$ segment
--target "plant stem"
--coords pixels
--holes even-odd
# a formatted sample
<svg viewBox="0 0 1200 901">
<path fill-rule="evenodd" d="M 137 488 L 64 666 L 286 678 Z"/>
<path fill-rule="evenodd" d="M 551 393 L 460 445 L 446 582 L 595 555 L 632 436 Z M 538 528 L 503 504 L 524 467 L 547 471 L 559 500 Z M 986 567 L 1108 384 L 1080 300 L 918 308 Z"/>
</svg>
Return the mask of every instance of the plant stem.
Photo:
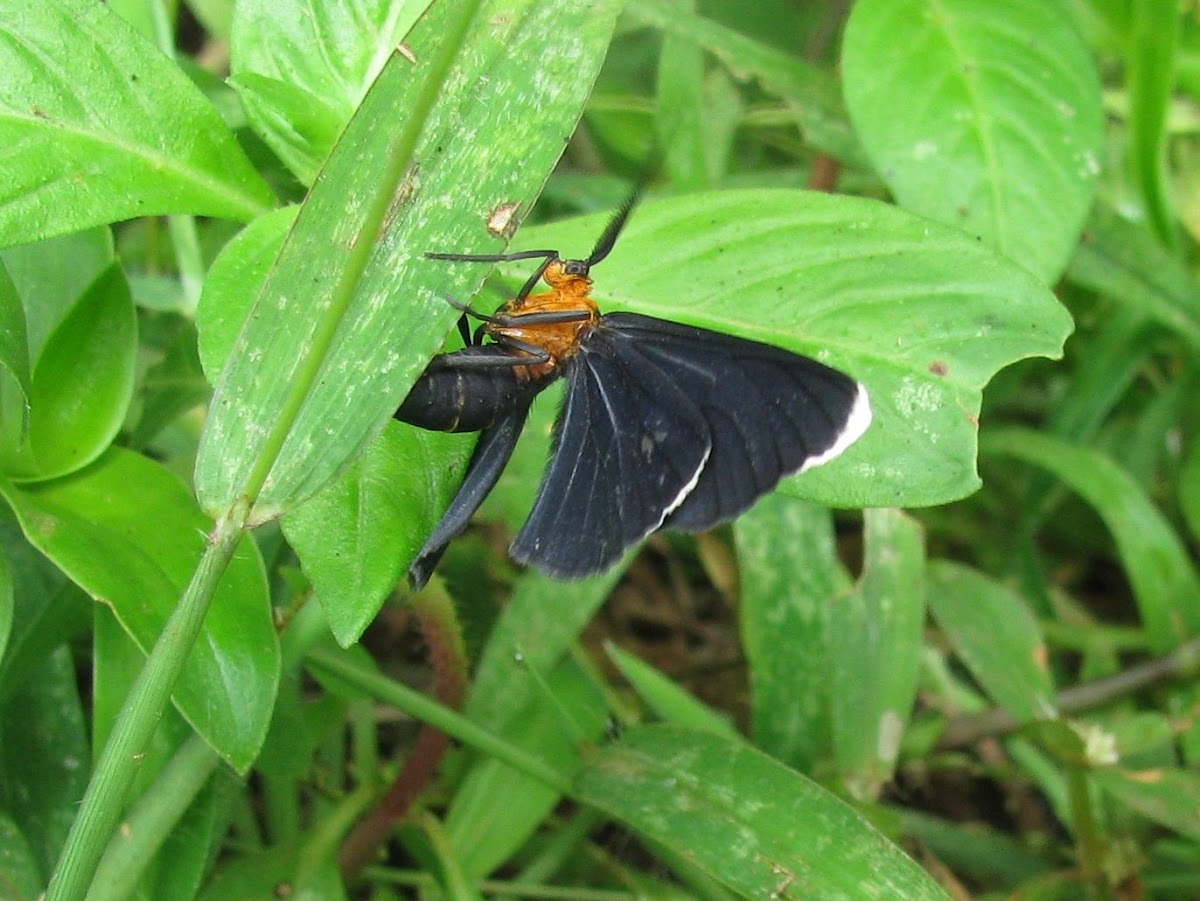
<svg viewBox="0 0 1200 901">
<path fill-rule="evenodd" d="M 193 733 L 172 758 L 154 782 L 153 786 L 142 795 L 126 819 L 129 829 L 111 842 L 97 868 L 92 888 L 88 895 L 89 901 L 117 901 L 134 896 L 136 887 L 147 866 L 221 762 L 220 757 L 199 735 Z"/>
<path fill-rule="evenodd" d="M 1200 637 L 1182 643 L 1169 654 L 1137 664 L 1111 676 L 1071 687 L 1058 694 L 1056 703 L 1061 716 L 1070 716 L 1132 695 L 1150 686 L 1171 680 L 1192 678 L 1200 668 Z M 1006 710 L 995 708 L 977 713 L 950 719 L 937 744 L 939 750 L 969 746 L 986 737 L 1007 735 L 1022 726 Z"/>
<path fill-rule="evenodd" d="M 330 676 L 347 681 L 378 699 L 399 709 L 453 737 L 495 758 L 561 793 L 569 793 L 571 786 L 569 775 L 552 767 L 434 700 L 400 683 L 365 669 L 346 655 L 327 648 L 316 648 L 309 654 L 309 666 Z"/>
<path fill-rule="evenodd" d="M 217 523 L 192 579 L 150 653 L 119 714 L 99 758 L 47 890 L 46 901 L 66 901 L 84 897 L 100 859 L 122 813 L 127 796 L 142 761 L 144 749 L 149 742 L 198 635 L 218 583 L 227 566 L 241 537 L 244 513 L 241 518 L 226 517 Z"/>
</svg>

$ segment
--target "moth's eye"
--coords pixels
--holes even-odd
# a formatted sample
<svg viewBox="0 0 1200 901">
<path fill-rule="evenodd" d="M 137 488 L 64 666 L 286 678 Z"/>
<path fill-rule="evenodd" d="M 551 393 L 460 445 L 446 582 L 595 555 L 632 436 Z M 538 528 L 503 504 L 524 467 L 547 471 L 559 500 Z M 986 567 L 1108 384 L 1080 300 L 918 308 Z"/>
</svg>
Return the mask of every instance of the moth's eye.
<svg viewBox="0 0 1200 901">
<path fill-rule="evenodd" d="M 585 261 L 579 260 L 567 260 L 563 265 L 563 270 L 567 275 L 578 276 L 587 276 L 589 273 L 589 266 Z"/>
</svg>

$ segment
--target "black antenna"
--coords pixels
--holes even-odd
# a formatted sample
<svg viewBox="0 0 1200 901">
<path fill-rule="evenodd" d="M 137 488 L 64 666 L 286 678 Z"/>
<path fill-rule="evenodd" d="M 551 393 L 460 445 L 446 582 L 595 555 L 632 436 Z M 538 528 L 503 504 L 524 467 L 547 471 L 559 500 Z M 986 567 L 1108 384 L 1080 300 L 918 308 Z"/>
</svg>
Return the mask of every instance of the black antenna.
<svg viewBox="0 0 1200 901">
<path fill-rule="evenodd" d="M 600 236 L 590 256 L 583 262 L 589 269 L 606 258 L 615 244 L 617 238 L 644 190 L 646 179 L 641 179 L 610 221 Z"/>
</svg>

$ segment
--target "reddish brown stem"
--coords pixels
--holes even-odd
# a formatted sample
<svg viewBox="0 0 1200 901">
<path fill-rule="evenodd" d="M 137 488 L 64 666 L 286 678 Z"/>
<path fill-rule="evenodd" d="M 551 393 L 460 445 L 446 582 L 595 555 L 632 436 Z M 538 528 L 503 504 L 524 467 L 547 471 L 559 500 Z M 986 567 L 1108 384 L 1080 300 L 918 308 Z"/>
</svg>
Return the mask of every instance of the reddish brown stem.
<svg viewBox="0 0 1200 901">
<path fill-rule="evenodd" d="M 366 864 L 371 862 L 388 839 L 397 822 L 403 818 L 432 781 L 449 746 L 448 737 L 426 724 L 420 730 L 407 759 L 394 780 L 372 811 L 352 829 L 342 845 L 339 864 L 343 879 L 349 882 Z M 434 694 L 446 707 L 461 708 L 467 684 L 467 662 L 460 629 L 450 599 L 440 587 L 431 586 L 412 598 L 411 608 L 419 623 L 427 647 L 434 676 Z"/>
</svg>

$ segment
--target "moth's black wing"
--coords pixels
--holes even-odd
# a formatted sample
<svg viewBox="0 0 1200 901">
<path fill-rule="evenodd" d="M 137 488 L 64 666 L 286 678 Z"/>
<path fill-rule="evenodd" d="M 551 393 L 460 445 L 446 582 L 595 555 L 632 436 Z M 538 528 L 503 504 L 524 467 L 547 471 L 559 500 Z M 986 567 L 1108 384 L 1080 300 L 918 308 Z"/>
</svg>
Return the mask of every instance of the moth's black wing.
<svg viewBox="0 0 1200 901">
<path fill-rule="evenodd" d="M 449 543 L 465 529 L 474 513 L 495 485 L 504 468 L 511 457 L 528 415 L 531 404 L 527 401 L 500 414 L 493 424 L 481 433 L 463 482 L 439 524 L 424 545 L 409 570 L 410 580 L 415 591 L 425 585 Z"/>
<path fill-rule="evenodd" d="M 872 419 L 865 389 L 851 377 L 811 359 L 779 348 L 703 329 L 634 314 L 617 313 L 603 317 L 603 327 L 629 338 L 645 357 L 672 374 L 677 385 L 699 406 L 711 434 L 712 452 L 694 488 L 664 522 L 664 527 L 688 531 L 702 531 L 738 516 L 786 476 L 832 459 L 861 436 Z"/>
<path fill-rule="evenodd" d="M 666 371 L 642 354 L 637 341 L 620 332 L 599 326 L 587 335 L 575 356 L 565 363 L 567 388 L 559 415 L 551 458 L 530 515 L 511 547 L 511 556 L 556 577 L 577 578 L 600 572 L 615 563 L 625 550 L 654 531 L 690 492 L 703 469 L 711 449 L 709 429 L 697 406 Z"/>
</svg>

